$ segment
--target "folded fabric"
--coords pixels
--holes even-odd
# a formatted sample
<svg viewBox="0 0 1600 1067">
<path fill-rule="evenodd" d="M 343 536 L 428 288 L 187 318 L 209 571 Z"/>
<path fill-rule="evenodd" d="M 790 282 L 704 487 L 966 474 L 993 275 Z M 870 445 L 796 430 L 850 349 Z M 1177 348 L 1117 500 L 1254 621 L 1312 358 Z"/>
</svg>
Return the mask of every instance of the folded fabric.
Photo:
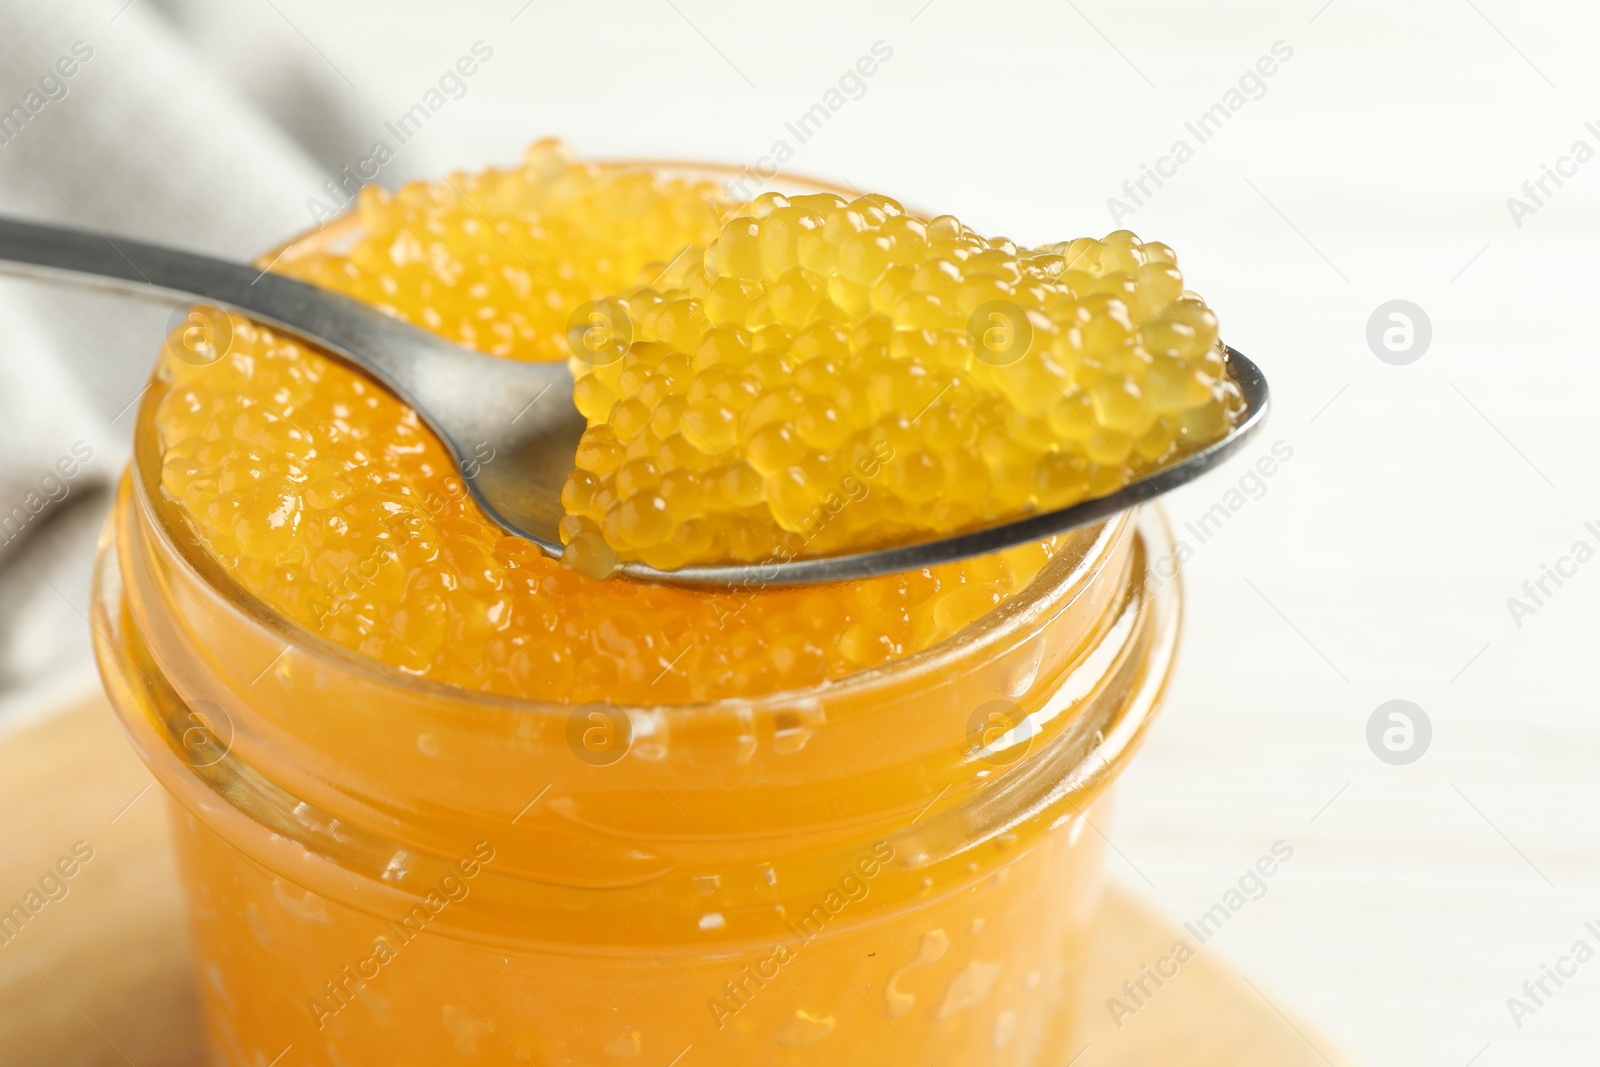
<svg viewBox="0 0 1600 1067">
<path fill-rule="evenodd" d="M 320 191 L 336 160 L 354 143 L 360 96 L 271 5 L 139 0 L 127 3 L 0 1 L 0 212 L 166 242 L 245 260 L 309 225 L 304 201 Z M 88 563 L 111 485 L 125 461 L 135 406 L 175 304 L 142 301 L 8 278 L 0 283 L 0 714 L 88 672 Z"/>
</svg>

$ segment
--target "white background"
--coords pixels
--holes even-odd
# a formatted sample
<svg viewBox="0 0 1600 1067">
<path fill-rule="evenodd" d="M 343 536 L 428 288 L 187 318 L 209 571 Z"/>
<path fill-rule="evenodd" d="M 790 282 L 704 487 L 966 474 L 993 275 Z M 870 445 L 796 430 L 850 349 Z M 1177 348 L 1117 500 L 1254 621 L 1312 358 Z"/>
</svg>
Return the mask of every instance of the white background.
<svg viewBox="0 0 1600 1067">
<path fill-rule="evenodd" d="M 1295 856 L 1214 943 L 1282 1007 L 1310 1020 L 1365 1065 L 1448 1066 L 1591 1062 L 1600 973 L 1596 959 L 1518 1029 L 1504 1002 L 1560 955 L 1600 916 L 1600 738 L 1595 705 L 1600 559 L 1585 566 L 1519 628 L 1505 602 L 1581 538 L 1600 550 L 1600 475 L 1594 462 L 1600 345 L 1594 260 L 1600 160 L 1589 163 L 1518 227 L 1505 201 L 1572 146 L 1600 116 L 1600 14 L 1575 2 L 1310 0 L 1281 3 L 813 2 L 780 10 L 702 0 L 570 5 L 549 2 L 339 4 L 248 0 L 329 95 L 327 135 L 294 181 L 266 182 L 230 239 L 175 207 L 122 226 L 244 255 L 310 222 L 304 203 L 337 162 L 353 161 L 477 39 L 495 56 L 382 174 L 385 181 L 516 160 L 526 141 L 553 133 L 588 155 L 755 161 L 879 39 L 894 55 L 789 166 L 888 193 L 1030 244 L 1113 229 L 1106 203 L 1280 39 L 1294 56 L 1125 226 L 1175 246 L 1190 281 L 1220 311 L 1224 337 L 1267 369 L 1276 395 L 1272 425 L 1244 459 L 1171 500 L 1175 525 L 1196 519 L 1277 439 L 1294 455 L 1188 565 L 1187 645 L 1170 704 L 1122 788 L 1113 871 L 1177 921 L 1198 916 L 1279 838 Z M 202 70 L 248 97 L 261 66 L 256 40 L 213 38 L 152 73 L 177 87 L 145 104 L 151 114 L 202 107 L 184 86 Z M 1380 763 L 1364 740 L 1368 715 L 1394 697 L 1417 702 L 1433 722 L 1432 747 L 1409 767 Z M 1364 339 L 1373 309 L 1396 297 L 1420 304 L 1432 322 L 1432 346 L 1410 366 L 1381 363 Z M 109 23 L 117 3 L 80 5 L 108 67 L 181 4 L 146 1 Z M 146 178 L 114 168 L 70 177 L 82 194 Z M 49 204 L 49 190 L 24 185 L 4 192 L 25 206 Z M 94 107 L 92 69 L 62 107 Z M 137 366 L 114 373 L 106 394 L 137 389 Z M 0 81 L 7 102 L 26 88 L 21 68 Z M 165 166 L 183 163 L 182 141 L 165 147 Z M 233 174 L 243 183 L 259 168 L 242 158 Z"/>
</svg>

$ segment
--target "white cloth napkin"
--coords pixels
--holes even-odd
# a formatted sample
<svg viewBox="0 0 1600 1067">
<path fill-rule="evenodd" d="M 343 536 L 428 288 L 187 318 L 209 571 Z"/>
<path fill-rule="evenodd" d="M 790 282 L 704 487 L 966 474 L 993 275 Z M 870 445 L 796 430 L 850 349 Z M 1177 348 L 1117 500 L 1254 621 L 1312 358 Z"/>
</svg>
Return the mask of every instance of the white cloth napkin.
<svg viewBox="0 0 1600 1067">
<path fill-rule="evenodd" d="M 0 0 L 0 212 L 159 241 L 246 260 L 309 225 L 305 205 L 361 139 L 356 120 L 363 107 L 358 93 L 271 4 L 218 4 L 204 0 Z M 0 281 L 0 726 L 10 714 L 60 698 L 90 678 L 88 607 L 89 561 L 113 483 L 125 463 L 134 410 L 173 306 L 8 278 Z"/>
</svg>

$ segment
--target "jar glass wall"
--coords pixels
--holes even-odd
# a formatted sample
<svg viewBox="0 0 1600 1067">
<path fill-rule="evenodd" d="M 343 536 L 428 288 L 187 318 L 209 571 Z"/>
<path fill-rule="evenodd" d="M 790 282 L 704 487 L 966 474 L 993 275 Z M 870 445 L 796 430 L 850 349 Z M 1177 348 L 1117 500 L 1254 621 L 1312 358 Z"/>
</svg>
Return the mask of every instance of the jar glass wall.
<svg viewBox="0 0 1600 1067">
<path fill-rule="evenodd" d="M 1028 588 L 929 650 L 798 692 L 659 706 L 535 702 L 451 687 L 365 657 L 299 628 L 243 589 L 207 551 L 161 486 L 157 381 L 140 408 L 133 456 L 100 547 L 94 604 L 97 653 L 112 701 L 140 753 L 169 794 L 210 1044 L 217 1064 L 299 1063 L 338 1066 L 456 1063 L 778 1065 L 854 1064 L 1025 1067 L 1064 1065 L 1076 1054 L 1070 1014 L 1101 879 L 1100 822 L 1109 787 L 1149 725 L 1170 676 L 1178 633 L 1179 586 L 1150 562 L 1172 558 L 1160 511 L 1151 508 L 1069 536 Z M 336 240 L 348 225 L 333 224 L 314 241 Z"/>
<path fill-rule="evenodd" d="M 306 1063 L 599 1062 L 643 1056 L 664 1063 L 691 1046 L 697 1063 L 1054 1064 L 1070 1058 L 1071 997 L 1100 883 L 1100 834 L 1084 829 L 1157 708 L 1173 661 L 1177 586 L 1146 580 L 1166 536 L 1153 513 L 1085 533 L 1021 595 L 930 652 L 811 691 L 672 708 L 538 705 L 423 683 L 283 624 L 215 571 L 149 490 L 137 462 L 123 484 L 101 551 L 96 602 L 98 649 L 113 703 L 172 804 L 210 1039 L 221 1064 L 268 1062 L 291 1044 Z"/>
</svg>

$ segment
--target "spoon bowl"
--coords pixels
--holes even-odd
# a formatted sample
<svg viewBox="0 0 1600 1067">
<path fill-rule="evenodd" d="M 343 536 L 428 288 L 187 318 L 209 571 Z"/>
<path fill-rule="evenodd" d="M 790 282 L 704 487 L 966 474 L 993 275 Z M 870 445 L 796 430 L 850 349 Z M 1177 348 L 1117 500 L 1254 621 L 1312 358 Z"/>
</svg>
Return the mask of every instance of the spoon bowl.
<svg viewBox="0 0 1600 1067">
<path fill-rule="evenodd" d="M 409 405 L 441 440 L 460 470 L 465 486 L 485 513 L 510 534 L 528 539 L 557 559 L 563 552 L 558 525 L 564 513 L 560 496 L 586 423 L 572 401 L 573 378 L 565 363 L 538 363 L 497 358 L 459 346 L 347 297 L 265 270 L 185 251 L 99 233 L 0 217 L 0 272 L 71 280 L 144 296 L 197 298 L 238 312 L 339 358 L 381 383 Z M 1246 408 L 1228 436 L 1174 464 L 1106 495 L 1054 511 L 1024 515 L 997 525 L 913 543 L 835 556 L 695 566 L 664 572 L 633 561 L 622 564 L 619 573 L 638 580 L 698 587 L 781 586 L 843 581 L 933 566 L 1032 542 L 1104 520 L 1196 479 L 1235 453 L 1263 425 L 1269 404 L 1269 389 L 1260 368 L 1236 351 L 1226 348 L 1226 370 L 1241 392 Z"/>
</svg>

